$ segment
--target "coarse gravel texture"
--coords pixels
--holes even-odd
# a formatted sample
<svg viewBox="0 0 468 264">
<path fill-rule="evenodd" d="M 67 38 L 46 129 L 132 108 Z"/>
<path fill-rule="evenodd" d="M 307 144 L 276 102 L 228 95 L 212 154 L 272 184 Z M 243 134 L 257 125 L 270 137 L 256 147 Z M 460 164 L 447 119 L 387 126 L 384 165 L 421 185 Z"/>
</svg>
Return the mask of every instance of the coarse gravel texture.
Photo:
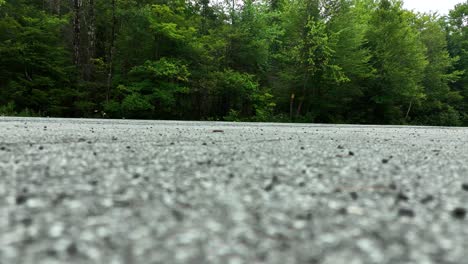
<svg viewBox="0 0 468 264">
<path fill-rule="evenodd" d="M 468 128 L 452 128 L 294 124 L 190 122 L 21 118 L 0 117 L 0 264 L 33 263 L 103 263 L 107 264 L 160 263 L 194 263 L 233 264 L 270 263 L 274 264 L 295 263 L 326 264 L 395 263 L 399 264 L 468 263 Z"/>
</svg>

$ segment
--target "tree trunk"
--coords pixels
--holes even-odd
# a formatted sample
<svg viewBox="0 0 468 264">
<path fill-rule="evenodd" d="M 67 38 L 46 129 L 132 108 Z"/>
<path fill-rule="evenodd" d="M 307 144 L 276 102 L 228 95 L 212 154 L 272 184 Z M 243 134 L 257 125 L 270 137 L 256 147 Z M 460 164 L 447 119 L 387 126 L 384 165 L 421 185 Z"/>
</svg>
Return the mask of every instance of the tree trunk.
<svg viewBox="0 0 468 264">
<path fill-rule="evenodd" d="M 61 15 L 61 0 L 49 0 L 49 6 L 50 12 L 59 16 Z"/>
<path fill-rule="evenodd" d="M 96 27 L 95 6 L 95 1 L 93 0 L 89 0 L 89 22 L 88 29 L 89 45 L 88 49 L 89 57 L 91 58 L 95 58 L 96 48 Z"/>
<path fill-rule="evenodd" d="M 295 94 L 293 93 L 291 94 L 290 105 L 290 121 L 293 121 L 293 110 L 294 104 Z"/>
<path fill-rule="evenodd" d="M 95 15 L 95 5 L 94 0 L 89 0 L 88 5 L 88 19 L 87 24 L 88 32 L 88 38 L 87 57 L 86 78 L 88 80 L 90 80 L 93 72 L 93 64 L 92 60 L 95 58 L 96 48 L 96 36 Z"/>
<path fill-rule="evenodd" d="M 112 22 L 111 35 L 110 48 L 109 46 L 108 69 L 107 87 L 106 96 L 106 102 L 110 101 L 109 100 L 111 90 L 113 75 L 113 63 L 115 48 L 116 22 L 117 24 L 116 15 L 116 1 L 112 0 Z"/>
<path fill-rule="evenodd" d="M 413 101 L 411 101 L 407 110 L 406 117 L 405 115 L 405 119 L 406 121 L 409 117 L 410 112 L 412 107 Z"/>
<path fill-rule="evenodd" d="M 299 104 L 296 112 L 296 116 L 299 116 L 301 113 L 302 108 L 306 95 L 308 79 L 309 78 L 307 73 L 305 73 L 304 76 L 304 81 L 302 89 L 302 96 L 301 96 Z"/>
<path fill-rule="evenodd" d="M 55 0 L 55 11 L 58 16 L 61 16 L 61 0 Z"/>
<path fill-rule="evenodd" d="M 301 113 L 302 108 L 305 98 L 303 97 L 301 97 L 296 113 L 296 117 L 298 117 Z"/>
<path fill-rule="evenodd" d="M 73 26 L 74 30 L 73 35 L 74 59 L 74 63 L 75 65 L 78 69 L 80 72 L 80 63 L 81 65 L 80 57 L 81 35 L 81 0 L 73 0 L 74 5 L 73 6 L 74 13 Z"/>
<path fill-rule="evenodd" d="M 201 12 L 202 20 L 200 33 L 205 34 L 207 33 L 207 22 L 208 18 L 209 0 L 202 0 L 201 3 L 201 8 L 202 8 Z"/>
<path fill-rule="evenodd" d="M 235 10 L 236 0 L 231 0 L 230 3 L 230 13 L 231 25 L 234 25 L 235 21 Z"/>
</svg>

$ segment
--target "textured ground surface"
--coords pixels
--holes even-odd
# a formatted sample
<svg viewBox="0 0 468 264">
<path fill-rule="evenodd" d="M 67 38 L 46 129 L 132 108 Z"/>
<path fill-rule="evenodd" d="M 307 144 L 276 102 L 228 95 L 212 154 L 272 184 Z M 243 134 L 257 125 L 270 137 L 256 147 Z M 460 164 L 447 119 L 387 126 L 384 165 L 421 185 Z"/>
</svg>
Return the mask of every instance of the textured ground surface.
<svg viewBox="0 0 468 264">
<path fill-rule="evenodd" d="M 215 264 L 288 263 L 334 264 L 383 263 L 468 263 L 468 216 L 468 129 L 450 128 L 251 124 L 43 119 L 0 118 L 0 263 L 116 263 L 211 263 Z"/>
</svg>

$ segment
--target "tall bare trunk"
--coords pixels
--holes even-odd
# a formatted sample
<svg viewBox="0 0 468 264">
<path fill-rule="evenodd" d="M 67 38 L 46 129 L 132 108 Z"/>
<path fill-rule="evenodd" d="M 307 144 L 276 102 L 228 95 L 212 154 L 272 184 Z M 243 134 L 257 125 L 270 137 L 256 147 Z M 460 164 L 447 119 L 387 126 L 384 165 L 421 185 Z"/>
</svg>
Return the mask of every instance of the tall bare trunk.
<svg viewBox="0 0 468 264">
<path fill-rule="evenodd" d="M 112 19 L 111 38 L 109 50 L 108 67 L 107 89 L 106 94 L 106 102 L 110 101 L 109 100 L 112 83 L 113 75 L 113 62 L 115 50 L 116 24 L 117 24 L 116 13 L 116 1 L 112 0 Z"/>
<path fill-rule="evenodd" d="M 55 0 L 55 10 L 56 14 L 60 16 L 61 14 L 61 0 Z"/>
<path fill-rule="evenodd" d="M 233 26 L 234 24 L 234 23 L 235 21 L 234 22 L 235 17 L 234 19 L 235 15 L 235 0 L 230 1 L 232 2 L 231 13 L 231 22 Z"/>
<path fill-rule="evenodd" d="M 290 103 L 290 121 L 294 120 L 293 119 L 293 109 L 294 105 L 295 95 L 294 93 L 291 94 Z"/>
<path fill-rule="evenodd" d="M 86 78 L 88 81 L 91 77 L 93 70 L 92 61 L 95 57 L 96 49 L 96 36 L 95 15 L 95 1 L 93 0 L 89 0 L 88 5 L 88 14 L 87 27 L 88 31 L 87 33 L 88 37 L 87 56 L 86 74 Z"/>
<path fill-rule="evenodd" d="M 306 96 L 307 88 L 308 78 L 309 78 L 307 73 L 305 73 L 304 76 L 304 81 L 302 89 L 302 96 L 300 98 L 299 104 L 296 112 L 296 116 L 299 116 L 301 113 L 302 107 Z"/>
<path fill-rule="evenodd" d="M 82 6 L 81 0 L 73 0 L 73 6 L 74 14 L 73 25 L 74 31 L 73 36 L 74 58 L 74 63 L 76 67 L 80 70 L 81 63 L 80 58 L 81 35 L 81 4 Z"/>
<path fill-rule="evenodd" d="M 236 0 L 225 0 L 225 2 L 224 2 L 229 9 L 228 11 L 230 18 L 231 25 L 233 25 L 235 22 L 235 12 Z"/>
<path fill-rule="evenodd" d="M 208 12 L 209 4 L 210 0 L 202 0 L 201 3 L 201 12 L 202 20 L 200 33 L 205 34 L 207 33 L 207 28 Z"/>
<path fill-rule="evenodd" d="M 49 8 L 51 12 L 59 16 L 61 15 L 61 0 L 49 0 Z"/>
<path fill-rule="evenodd" d="M 96 21 L 95 12 L 95 1 L 93 0 L 89 0 L 89 21 L 88 30 L 89 44 L 88 51 L 90 59 L 95 57 L 96 43 L 96 30 L 95 19 Z"/>
<path fill-rule="evenodd" d="M 412 108 L 413 102 L 414 101 L 411 101 L 408 108 L 406 114 L 405 119 L 406 121 L 409 117 L 410 112 Z"/>
</svg>

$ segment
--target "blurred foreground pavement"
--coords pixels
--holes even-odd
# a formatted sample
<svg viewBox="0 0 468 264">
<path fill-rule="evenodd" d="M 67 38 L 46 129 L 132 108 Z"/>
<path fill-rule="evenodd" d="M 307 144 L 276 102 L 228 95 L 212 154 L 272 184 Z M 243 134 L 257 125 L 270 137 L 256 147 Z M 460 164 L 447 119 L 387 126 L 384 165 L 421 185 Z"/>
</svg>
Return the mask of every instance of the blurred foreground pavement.
<svg viewBox="0 0 468 264">
<path fill-rule="evenodd" d="M 185 263 L 242 264 L 263 263 L 282 264 L 289 263 L 336 264 L 384 263 L 411 264 L 468 263 L 468 129 L 418 127 L 261 124 L 199 122 L 14 118 L 0 117 L 0 263 L 44 263 L 105 263 L 116 264 Z"/>
</svg>

